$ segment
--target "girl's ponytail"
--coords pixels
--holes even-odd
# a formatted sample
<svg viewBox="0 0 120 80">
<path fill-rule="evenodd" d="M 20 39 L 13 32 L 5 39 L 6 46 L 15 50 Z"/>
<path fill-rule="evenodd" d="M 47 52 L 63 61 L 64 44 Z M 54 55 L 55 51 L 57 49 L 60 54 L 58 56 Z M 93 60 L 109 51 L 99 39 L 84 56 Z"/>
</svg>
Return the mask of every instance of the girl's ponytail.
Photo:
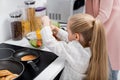
<svg viewBox="0 0 120 80">
<path fill-rule="evenodd" d="M 92 55 L 90 60 L 90 64 L 88 68 L 87 75 L 87 80 L 108 80 L 108 58 L 106 46 L 105 32 L 102 24 L 99 20 L 95 20 L 93 23 L 93 32 L 90 44 L 91 51 Z"/>
</svg>

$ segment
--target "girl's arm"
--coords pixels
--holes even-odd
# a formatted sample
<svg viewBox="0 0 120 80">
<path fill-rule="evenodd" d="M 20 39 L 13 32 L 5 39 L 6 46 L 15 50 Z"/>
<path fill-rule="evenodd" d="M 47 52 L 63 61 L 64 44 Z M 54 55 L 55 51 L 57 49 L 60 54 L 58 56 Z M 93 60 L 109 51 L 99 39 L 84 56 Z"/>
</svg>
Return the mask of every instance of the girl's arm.
<svg viewBox="0 0 120 80">
<path fill-rule="evenodd" d="M 70 56 L 67 51 L 68 48 L 69 49 L 69 47 L 68 47 L 66 42 L 62 41 L 58 41 L 53 37 L 51 28 L 49 26 L 45 26 L 47 27 L 42 28 L 41 33 L 43 41 L 44 46 L 46 47 L 54 53 L 57 53 L 55 54 L 64 58 L 67 56 L 65 55 L 69 55 L 69 58 Z M 67 48 L 66 50 L 65 47 Z M 71 50 L 68 50 L 69 51 Z"/>
<path fill-rule="evenodd" d="M 46 47 L 51 51 L 60 57 L 64 59 L 69 63 L 76 69 L 80 67 L 81 66 L 87 67 L 89 65 L 87 65 L 89 62 L 89 60 L 91 56 L 91 54 L 89 54 L 84 48 L 83 50 L 82 44 L 81 46 L 78 42 L 74 41 L 67 43 L 64 41 L 58 41 L 53 37 L 51 29 L 49 26 L 44 27 L 41 31 L 41 33 L 43 41 L 44 46 Z"/>
<path fill-rule="evenodd" d="M 100 7 L 98 16 L 95 18 L 99 19 L 104 23 L 108 20 L 111 14 L 113 6 L 113 1 L 115 0 L 100 0 Z"/>
<path fill-rule="evenodd" d="M 62 30 L 63 29 L 60 29 L 57 27 L 53 25 L 51 25 L 51 22 L 48 16 L 43 16 L 42 19 L 43 27 L 48 26 L 50 27 L 53 33 L 52 34 L 57 37 L 58 37 L 58 39 L 68 42 L 68 36 L 67 32 Z"/>
<path fill-rule="evenodd" d="M 68 33 L 65 31 L 57 27 L 53 26 L 52 27 L 53 35 L 57 37 L 59 39 L 63 41 L 68 42 Z"/>
</svg>

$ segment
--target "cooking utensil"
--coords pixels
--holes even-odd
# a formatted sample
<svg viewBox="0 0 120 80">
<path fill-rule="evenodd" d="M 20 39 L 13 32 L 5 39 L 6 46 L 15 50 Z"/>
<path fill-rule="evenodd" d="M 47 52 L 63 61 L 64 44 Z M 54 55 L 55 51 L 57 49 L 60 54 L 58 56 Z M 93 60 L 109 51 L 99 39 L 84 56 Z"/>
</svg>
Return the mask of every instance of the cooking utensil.
<svg viewBox="0 0 120 80">
<path fill-rule="evenodd" d="M 32 68 L 36 71 L 39 71 L 39 69 L 35 63 L 37 63 L 39 61 L 40 53 L 38 53 L 38 52 L 31 49 L 23 49 L 16 51 L 13 55 L 13 56 L 15 59 L 16 60 L 23 62 L 25 64 L 30 64 Z M 21 60 L 22 57 L 27 55 L 32 55 L 36 56 L 36 58 L 32 60 L 24 61 Z"/>
<path fill-rule="evenodd" d="M 14 74 L 18 74 L 18 78 L 17 76 L 14 80 L 16 80 L 23 74 L 24 70 L 25 69 L 23 64 L 21 62 L 10 60 L 0 60 L 0 70 L 8 70 Z"/>
<path fill-rule="evenodd" d="M 7 48 L 0 48 L 0 60 L 4 60 L 11 59 L 13 54 L 15 51 L 13 49 Z"/>
</svg>

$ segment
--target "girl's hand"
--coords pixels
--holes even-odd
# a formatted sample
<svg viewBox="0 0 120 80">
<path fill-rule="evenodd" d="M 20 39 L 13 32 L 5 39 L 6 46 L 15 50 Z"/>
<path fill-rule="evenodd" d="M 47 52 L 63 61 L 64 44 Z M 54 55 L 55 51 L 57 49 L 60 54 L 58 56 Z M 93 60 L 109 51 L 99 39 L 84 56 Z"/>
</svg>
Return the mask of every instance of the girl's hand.
<svg viewBox="0 0 120 80">
<path fill-rule="evenodd" d="M 43 16 L 42 19 L 43 27 L 48 26 L 50 26 L 50 20 L 48 16 Z"/>
<path fill-rule="evenodd" d="M 56 35 L 58 33 L 59 29 L 59 28 L 53 25 L 50 26 L 53 33 L 54 34 Z"/>
<path fill-rule="evenodd" d="M 56 40 L 60 41 L 60 40 L 57 36 L 59 29 L 57 26 L 52 25 L 50 26 L 53 33 L 53 35 L 56 39 Z"/>
</svg>

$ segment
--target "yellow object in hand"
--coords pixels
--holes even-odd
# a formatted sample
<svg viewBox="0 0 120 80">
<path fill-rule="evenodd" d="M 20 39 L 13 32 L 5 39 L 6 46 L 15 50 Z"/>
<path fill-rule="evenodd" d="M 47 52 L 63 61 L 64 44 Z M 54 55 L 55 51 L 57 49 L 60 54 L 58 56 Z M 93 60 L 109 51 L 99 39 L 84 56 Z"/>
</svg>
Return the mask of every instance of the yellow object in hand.
<svg viewBox="0 0 120 80">
<path fill-rule="evenodd" d="M 36 32 L 36 36 L 39 41 L 40 39 L 41 41 L 42 37 L 40 33 L 40 29 L 37 29 Z"/>
</svg>

